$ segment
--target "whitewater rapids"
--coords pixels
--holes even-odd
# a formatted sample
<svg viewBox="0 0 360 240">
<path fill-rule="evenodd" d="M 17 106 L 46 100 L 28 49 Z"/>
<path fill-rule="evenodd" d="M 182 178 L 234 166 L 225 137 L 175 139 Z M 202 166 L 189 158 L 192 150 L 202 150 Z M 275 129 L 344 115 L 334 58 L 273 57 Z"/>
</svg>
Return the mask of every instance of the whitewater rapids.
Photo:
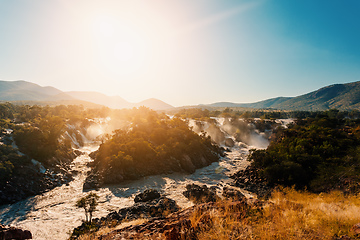
<svg viewBox="0 0 360 240">
<path fill-rule="evenodd" d="M 84 219 L 84 214 L 83 209 L 76 208 L 75 204 L 78 199 L 89 193 L 83 190 L 83 184 L 86 178 L 86 174 L 90 169 L 87 165 L 88 162 L 92 161 L 88 154 L 98 149 L 99 143 L 92 142 L 79 149 L 83 154 L 74 159 L 72 169 L 78 172 L 73 181 L 68 184 L 60 186 L 40 195 L 34 196 L 14 204 L 5 205 L 0 208 L 0 223 L 14 226 L 31 231 L 33 235 L 33 239 L 40 240 L 56 239 L 61 240 L 68 239 L 73 229 L 81 224 Z M 128 207 L 134 204 L 133 200 L 136 194 L 150 188 L 155 189 L 170 198 L 175 200 L 182 209 L 193 205 L 181 194 L 185 190 L 185 186 L 192 183 L 216 187 L 220 193 L 223 186 L 227 185 L 232 180 L 228 177 L 233 173 L 244 168 L 249 164 L 246 160 L 249 151 L 254 146 L 248 146 L 244 143 L 236 142 L 227 156 L 205 168 L 198 169 L 192 174 L 178 173 L 150 176 L 134 181 L 127 181 L 120 184 L 111 185 L 107 185 L 94 192 L 100 196 L 99 203 L 97 210 L 94 214 L 94 218 L 105 216 L 112 211 L 118 210 L 121 208 Z"/>
</svg>

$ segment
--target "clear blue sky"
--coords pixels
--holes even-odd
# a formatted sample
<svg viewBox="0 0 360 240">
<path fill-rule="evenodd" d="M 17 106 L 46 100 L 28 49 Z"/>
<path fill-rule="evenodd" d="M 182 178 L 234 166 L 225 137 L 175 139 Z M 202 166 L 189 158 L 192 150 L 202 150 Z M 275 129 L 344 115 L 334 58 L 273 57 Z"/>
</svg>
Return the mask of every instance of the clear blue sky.
<svg viewBox="0 0 360 240">
<path fill-rule="evenodd" d="M 135 102 L 154 97 L 176 106 L 227 101 L 240 103 L 257 101 L 280 96 L 297 96 L 330 84 L 351 82 L 360 80 L 360 0 L 354 0 L 223 0 L 143 0 L 119 1 L 101 0 L 97 1 L 87 0 L 0 0 L 0 80 L 26 80 L 44 86 L 53 86 L 64 91 L 97 91 L 110 95 L 118 95 L 131 102 Z"/>
</svg>

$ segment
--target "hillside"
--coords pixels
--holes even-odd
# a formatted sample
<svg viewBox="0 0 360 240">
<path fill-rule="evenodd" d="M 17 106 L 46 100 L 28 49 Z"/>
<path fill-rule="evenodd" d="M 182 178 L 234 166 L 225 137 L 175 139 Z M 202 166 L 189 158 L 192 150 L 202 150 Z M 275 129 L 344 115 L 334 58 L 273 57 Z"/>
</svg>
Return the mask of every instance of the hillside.
<svg viewBox="0 0 360 240">
<path fill-rule="evenodd" d="M 118 96 L 108 96 L 104 94 L 96 92 L 87 92 L 74 91 L 70 92 L 66 92 L 68 95 L 81 100 L 99 104 L 112 108 L 129 108 L 133 107 L 131 103 Z"/>
<path fill-rule="evenodd" d="M 96 106 L 101 105 L 116 109 L 137 107 L 142 106 L 148 107 L 154 110 L 164 110 L 173 108 L 174 107 L 160 100 L 153 98 L 142 101 L 138 103 L 131 103 L 127 101 L 119 96 L 110 96 L 97 92 L 88 92 L 78 91 L 64 92 L 53 87 L 43 87 L 33 83 L 25 81 L 0 81 L 0 101 L 16 101 L 15 104 L 22 102 L 29 104 L 47 105 L 48 104 L 52 105 L 69 104 L 82 104 L 85 106 Z"/>
<path fill-rule="evenodd" d="M 272 106 L 280 109 L 295 110 L 325 110 L 334 108 L 344 110 L 359 109 L 360 105 L 360 81 L 346 84 L 336 84 L 325 87 L 313 92 L 290 99 L 279 104 Z"/>
<path fill-rule="evenodd" d="M 63 92 L 53 87 L 42 87 L 36 84 L 24 81 L 0 81 L 0 92 L 1 100 L 7 101 L 28 100 L 40 101 L 57 100 L 61 100 L 56 96 Z M 69 96 L 64 95 L 61 99 L 69 100 Z"/>
<path fill-rule="evenodd" d="M 344 84 L 336 84 L 324 87 L 312 92 L 295 97 L 279 97 L 253 103 L 240 103 L 220 102 L 207 105 L 205 106 L 216 107 L 237 107 L 260 108 L 270 108 L 284 110 L 293 110 L 316 111 L 332 109 L 346 110 L 359 109 L 360 107 L 360 81 Z"/>
</svg>

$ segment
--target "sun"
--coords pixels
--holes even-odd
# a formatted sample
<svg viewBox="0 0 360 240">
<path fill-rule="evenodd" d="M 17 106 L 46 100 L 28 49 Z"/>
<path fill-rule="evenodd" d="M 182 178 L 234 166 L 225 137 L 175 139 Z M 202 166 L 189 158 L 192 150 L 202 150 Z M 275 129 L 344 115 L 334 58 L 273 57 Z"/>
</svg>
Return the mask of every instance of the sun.
<svg viewBox="0 0 360 240">
<path fill-rule="evenodd" d="M 127 75 L 144 68 L 147 62 L 150 57 L 150 53 L 152 49 L 151 42 L 145 31 L 135 24 L 126 20 L 112 16 L 101 15 L 94 18 L 92 29 L 95 41 L 96 49 L 97 54 L 102 65 L 108 70 L 115 72 L 119 75 Z"/>
</svg>

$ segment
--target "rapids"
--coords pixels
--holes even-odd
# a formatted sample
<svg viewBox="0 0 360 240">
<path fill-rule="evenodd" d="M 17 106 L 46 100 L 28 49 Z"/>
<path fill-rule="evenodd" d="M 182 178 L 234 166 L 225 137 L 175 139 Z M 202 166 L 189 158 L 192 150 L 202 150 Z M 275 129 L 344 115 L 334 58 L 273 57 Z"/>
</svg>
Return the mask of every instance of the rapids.
<svg viewBox="0 0 360 240">
<path fill-rule="evenodd" d="M 0 208 L 0 223 L 14 226 L 32 231 L 33 239 L 41 240 L 56 239 L 68 239 L 69 235 L 73 228 L 79 226 L 84 218 L 84 214 L 83 210 L 75 207 L 76 200 L 84 196 L 89 192 L 83 192 L 83 184 L 86 177 L 86 172 L 90 170 L 87 164 L 91 159 L 88 155 L 99 147 L 99 143 L 95 142 L 87 142 L 85 146 L 77 149 L 84 153 L 73 160 L 72 169 L 78 172 L 73 181 L 68 184 L 60 186 L 40 195 L 34 196 L 14 204 L 5 205 Z M 185 208 L 193 205 L 182 194 L 186 185 L 192 183 L 217 187 L 219 193 L 223 186 L 228 184 L 231 180 L 228 176 L 238 170 L 243 169 L 248 165 L 246 158 L 250 149 L 258 146 L 249 146 L 241 142 L 235 142 L 235 144 L 225 157 L 207 167 L 197 170 L 192 174 L 178 173 L 150 176 L 134 181 L 127 181 L 120 184 L 104 186 L 97 191 L 93 190 L 100 198 L 97 210 L 94 214 L 94 218 L 99 217 L 106 216 L 109 212 L 133 205 L 134 196 L 138 193 L 150 188 L 156 189 L 176 201 L 181 208 Z"/>
</svg>

